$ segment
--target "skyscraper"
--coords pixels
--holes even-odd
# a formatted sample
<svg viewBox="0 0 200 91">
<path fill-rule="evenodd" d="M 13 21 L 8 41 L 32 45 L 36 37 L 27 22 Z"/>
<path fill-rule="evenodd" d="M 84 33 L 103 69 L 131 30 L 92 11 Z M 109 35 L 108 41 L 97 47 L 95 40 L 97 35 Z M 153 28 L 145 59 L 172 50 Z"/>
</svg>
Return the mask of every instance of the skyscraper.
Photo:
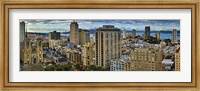
<svg viewBox="0 0 200 91">
<path fill-rule="evenodd" d="M 78 31 L 79 27 L 77 22 L 73 21 L 72 23 L 71 21 L 70 28 L 70 42 L 74 44 L 74 45 L 78 45 L 79 43 L 79 32 Z"/>
<path fill-rule="evenodd" d="M 134 29 L 132 29 L 132 37 L 135 38 L 136 36 L 136 30 Z"/>
<path fill-rule="evenodd" d="M 48 33 L 49 43 L 49 47 L 52 48 L 56 47 L 56 46 L 60 45 L 60 32 L 53 31 L 53 32 Z"/>
<path fill-rule="evenodd" d="M 79 45 L 84 45 L 86 43 L 90 42 L 90 32 L 88 30 L 80 29 L 79 30 Z"/>
<path fill-rule="evenodd" d="M 150 36 L 150 26 L 145 26 L 145 30 L 144 35 L 145 38 L 149 38 Z"/>
<path fill-rule="evenodd" d="M 95 52 L 96 65 L 104 67 L 104 68 L 109 67 L 109 66 L 111 59 L 116 59 L 120 58 L 121 52 L 121 36 L 120 29 L 116 28 L 112 25 L 103 25 L 103 27 L 98 28 L 95 34 L 96 38 L 94 39 L 96 39 L 95 48 L 96 49 Z"/>
<path fill-rule="evenodd" d="M 26 37 L 25 24 L 24 20 L 23 22 L 22 20 L 20 23 L 20 42 L 23 42 Z"/>
<path fill-rule="evenodd" d="M 160 31 L 159 31 L 155 33 L 155 36 L 159 41 L 160 37 Z"/>
<path fill-rule="evenodd" d="M 123 32 L 123 39 L 127 38 L 126 37 L 126 29 L 124 29 Z"/>
<path fill-rule="evenodd" d="M 52 31 L 54 32 L 49 32 L 48 34 L 49 40 L 59 40 L 60 38 L 60 32 Z"/>
<path fill-rule="evenodd" d="M 175 29 L 173 29 L 172 34 L 172 43 L 178 42 L 177 41 L 177 30 Z"/>
</svg>

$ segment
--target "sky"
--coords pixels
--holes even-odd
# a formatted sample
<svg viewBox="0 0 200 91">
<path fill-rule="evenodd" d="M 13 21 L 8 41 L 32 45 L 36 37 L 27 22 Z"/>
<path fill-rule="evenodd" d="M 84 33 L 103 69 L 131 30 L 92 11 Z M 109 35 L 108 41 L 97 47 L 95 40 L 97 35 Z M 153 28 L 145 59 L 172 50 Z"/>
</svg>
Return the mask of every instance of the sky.
<svg viewBox="0 0 200 91">
<path fill-rule="evenodd" d="M 146 25 L 151 27 L 151 30 L 159 31 L 162 30 L 171 30 L 175 28 L 176 29 L 180 30 L 180 20 L 143 20 L 139 19 L 141 20 L 75 20 L 79 25 L 79 28 L 90 30 L 91 29 L 96 29 L 103 26 L 104 25 L 113 25 L 117 28 L 129 30 L 135 29 L 138 31 L 143 31 Z M 26 28 L 28 32 L 39 32 L 46 33 L 54 31 L 63 32 L 69 32 L 70 30 L 70 24 L 73 20 L 63 20 L 65 19 L 59 20 L 43 20 L 37 19 L 27 20 L 23 19 L 19 21 L 25 21 L 26 25 Z"/>
</svg>

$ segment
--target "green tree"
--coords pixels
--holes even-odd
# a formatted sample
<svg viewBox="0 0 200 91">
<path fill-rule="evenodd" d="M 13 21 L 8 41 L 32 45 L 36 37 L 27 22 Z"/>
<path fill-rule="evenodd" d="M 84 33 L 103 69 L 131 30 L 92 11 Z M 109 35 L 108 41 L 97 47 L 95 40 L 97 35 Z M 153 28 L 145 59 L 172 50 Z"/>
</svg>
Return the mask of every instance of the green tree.
<svg viewBox="0 0 200 91">
<path fill-rule="evenodd" d="M 51 66 L 50 69 L 50 71 L 55 71 L 55 67 L 53 66 Z"/>
<path fill-rule="evenodd" d="M 56 67 L 56 71 L 62 71 L 63 69 L 60 65 Z"/>
<path fill-rule="evenodd" d="M 70 71 L 71 66 L 66 64 L 66 65 L 63 66 L 64 71 Z"/>
<path fill-rule="evenodd" d="M 82 68 L 80 64 L 78 62 L 76 65 L 75 63 L 75 68 L 78 70 L 82 70 Z"/>
</svg>

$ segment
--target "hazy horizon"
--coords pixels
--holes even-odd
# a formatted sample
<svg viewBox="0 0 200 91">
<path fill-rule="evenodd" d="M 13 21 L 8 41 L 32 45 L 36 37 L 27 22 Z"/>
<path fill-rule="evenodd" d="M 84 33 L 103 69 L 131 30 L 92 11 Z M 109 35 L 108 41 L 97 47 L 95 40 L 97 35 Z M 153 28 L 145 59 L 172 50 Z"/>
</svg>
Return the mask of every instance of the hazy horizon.
<svg viewBox="0 0 200 91">
<path fill-rule="evenodd" d="M 103 26 L 104 25 L 114 25 L 115 27 L 124 30 L 122 29 L 130 30 L 134 29 L 138 31 L 143 31 L 145 27 L 146 26 L 150 26 L 152 31 L 171 30 L 175 28 L 175 29 L 180 30 L 180 20 L 146 20 L 140 19 L 142 20 L 75 20 L 79 25 L 79 28 L 84 29 L 90 30 L 95 29 L 96 29 Z M 26 25 L 27 32 L 35 32 L 46 33 L 54 31 L 63 32 L 69 32 L 70 30 L 70 24 L 73 20 L 71 19 L 66 20 L 62 19 L 59 20 L 55 19 L 56 20 L 50 19 L 22 19 L 19 21 L 23 21 L 27 24 Z"/>
</svg>

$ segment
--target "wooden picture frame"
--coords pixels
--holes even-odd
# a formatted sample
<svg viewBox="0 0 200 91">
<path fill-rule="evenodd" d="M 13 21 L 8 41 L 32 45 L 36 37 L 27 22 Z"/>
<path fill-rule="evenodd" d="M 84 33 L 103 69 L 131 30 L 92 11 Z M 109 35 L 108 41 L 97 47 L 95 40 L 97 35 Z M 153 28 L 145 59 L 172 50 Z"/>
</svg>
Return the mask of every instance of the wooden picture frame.
<svg viewBox="0 0 200 91">
<path fill-rule="evenodd" d="M 143 2 L 133 1 L 116 1 L 112 0 L 108 1 L 75 1 L 72 0 L 68 1 L 57 1 L 53 2 L 41 1 L 34 2 L 36 1 L 16 1 L 18 2 L 10 1 L 2 1 L 1 4 L 2 18 L 1 16 L 2 21 L 1 36 L 1 57 L 0 64 L 2 69 L 0 74 L 2 75 L 1 81 L 2 85 L 2 89 L 6 90 L 9 89 L 12 91 L 14 89 L 20 90 L 18 89 L 20 88 L 24 90 L 30 90 L 37 87 L 37 90 L 50 90 L 51 88 L 63 90 L 117 90 L 121 90 L 119 89 L 128 90 L 132 90 L 130 89 L 139 90 L 184 90 L 182 91 L 191 90 L 200 90 L 199 87 L 199 75 L 200 71 L 198 65 L 200 65 L 198 54 L 199 49 L 198 45 L 199 35 L 199 26 L 198 28 L 199 22 L 199 2 L 197 1 L 174 1 L 176 2 L 170 1 L 169 2 L 165 1 L 161 2 L 157 1 L 147 1 Z M 9 15 L 9 9 L 16 9 L 48 9 L 46 8 L 52 9 L 62 9 L 67 8 L 71 9 L 75 8 L 80 9 L 84 8 L 91 9 L 89 8 L 102 9 L 156 9 L 191 9 L 192 13 L 192 18 L 191 16 L 192 24 L 192 32 L 191 30 L 192 36 L 192 75 L 192 82 L 172 82 L 174 83 L 168 82 L 163 83 L 161 82 L 139 82 L 135 83 L 129 82 L 123 83 L 125 82 L 115 83 L 108 82 L 104 83 L 91 82 L 85 83 L 87 82 L 75 83 L 76 82 L 70 83 L 58 83 L 54 82 L 50 83 L 40 82 L 42 83 L 36 82 L 37 83 L 25 82 L 19 82 L 21 83 L 13 82 L 9 82 L 9 71 L 8 73 L 9 68 L 8 64 L 9 60 L 9 54 L 8 56 L 9 46 L 8 42 L 9 40 L 9 18 L 8 13 Z"/>
</svg>

